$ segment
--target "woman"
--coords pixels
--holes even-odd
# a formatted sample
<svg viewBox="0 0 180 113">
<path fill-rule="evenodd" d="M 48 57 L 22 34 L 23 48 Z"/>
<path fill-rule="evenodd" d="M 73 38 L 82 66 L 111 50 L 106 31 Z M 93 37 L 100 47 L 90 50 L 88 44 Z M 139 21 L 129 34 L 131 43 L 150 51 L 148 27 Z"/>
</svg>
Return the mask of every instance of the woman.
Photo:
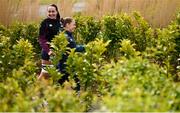
<svg viewBox="0 0 180 113">
<path fill-rule="evenodd" d="M 38 78 L 39 79 L 41 79 L 43 76 L 46 80 L 48 77 L 48 73 L 45 69 L 45 67 L 50 66 L 52 66 L 50 60 L 50 55 L 54 54 L 53 53 L 50 48 L 49 42 L 51 42 L 55 35 L 57 35 L 61 29 L 60 16 L 57 6 L 54 4 L 50 5 L 49 5 L 47 9 L 47 18 L 43 20 L 40 26 L 39 35 L 39 43 L 42 49 L 41 54 L 42 59 L 41 61 L 42 67 L 41 72 Z"/>
<path fill-rule="evenodd" d="M 68 43 L 67 47 L 70 47 L 72 50 L 72 48 L 76 48 L 77 53 L 78 52 L 82 52 L 84 51 L 84 47 L 79 45 L 77 47 L 75 40 L 73 36 L 73 33 L 76 27 L 75 20 L 70 17 L 67 17 L 61 20 L 61 21 L 63 25 L 65 35 L 67 39 Z M 59 62 L 58 66 L 57 66 L 59 71 L 63 74 L 65 75 L 61 77 L 63 78 L 59 79 L 58 83 L 59 82 L 61 85 L 67 80 L 68 82 L 68 78 L 69 74 L 66 71 L 66 62 L 68 57 L 68 53 L 64 53 L 61 60 Z M 74 79 L 77 84 L 77 85 L 75 89 L 77 91 L 81 90 L 80 89 L 80 85 L 79 80 L 75 74 Z"/>
</svg>

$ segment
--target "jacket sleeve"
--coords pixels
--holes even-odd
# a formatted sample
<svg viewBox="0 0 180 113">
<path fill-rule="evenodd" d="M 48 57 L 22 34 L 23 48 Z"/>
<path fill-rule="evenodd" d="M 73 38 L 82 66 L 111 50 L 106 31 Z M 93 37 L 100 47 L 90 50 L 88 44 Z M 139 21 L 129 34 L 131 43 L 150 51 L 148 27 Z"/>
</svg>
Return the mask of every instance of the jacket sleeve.
<svg viewBox="0 0 180 113">
<path fill-rule="evenodd" d="M 76 47 L 75 51 L 78 52 L 85 52 L 85 46 L 83 45 L 76 45 Z"/>
<path fill-rule="evenodd" d="M 50 50 L 49 46 L 48 41 L 46 37 L 47 30 L 46 26 L 46 22 L 44 21 L 43 21 L 40 26 L 39 35 L 39 39 L 38 40 L 41 47 L 43 51 L 46 51 L 48 53 L 50 51 L 49 48 Z"/>
</svg>

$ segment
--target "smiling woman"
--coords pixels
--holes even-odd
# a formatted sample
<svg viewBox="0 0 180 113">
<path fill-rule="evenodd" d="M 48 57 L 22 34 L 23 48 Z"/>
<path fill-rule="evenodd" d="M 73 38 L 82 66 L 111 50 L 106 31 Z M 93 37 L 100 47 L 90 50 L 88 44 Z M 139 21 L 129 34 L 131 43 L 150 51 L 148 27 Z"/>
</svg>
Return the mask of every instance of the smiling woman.
<svg viewBox="0 0 180 113">
<path fill-rule="evenodd" d="M 50 48 L 50 47 L 49 43 L 51 42 L 55 35 L 57 35 L 59 32 L 61 27 L 60 20 L 60 15 L 58 9 L 58 7 L 54 4 L 47 6 L 47 18 L 43 20 L 40 26 L 39 39 L 39 43 L 42 49 L 41 53 L 41 57 L 42 61 L 41 60 L 42 68 L 41 72 L 38 78 L 41 79 L 43 77 L 48 78 L 49 75 L 48 74 L 46 70 L 44 69 L 47 67 L 52 66 L 50 60 L 49 62 L 50 58 L 50 54 L 51 55 L 53 54 Z"/>
<path fill-rule="evenodd" d="M 60 19 L 60 15 L 58 9 L 56 5 L 53 4 L 51 5 L 47 8 L 47 17 L 51 19 L 58 19 L 59 20 Z"/>
</svg>

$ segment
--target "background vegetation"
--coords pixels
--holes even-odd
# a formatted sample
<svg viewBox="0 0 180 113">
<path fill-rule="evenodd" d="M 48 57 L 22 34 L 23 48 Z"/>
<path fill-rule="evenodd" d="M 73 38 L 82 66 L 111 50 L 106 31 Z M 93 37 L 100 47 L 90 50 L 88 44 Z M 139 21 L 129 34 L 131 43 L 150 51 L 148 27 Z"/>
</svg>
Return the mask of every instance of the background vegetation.
<svg viewBox="0 0 180 113">
<path fill-rule="evenodd" d="M 38 37 L 39 23 L 29 23 L 18 22 L 11 24 L 9 24 L 7 28 L 5 25 L 0 25 L 0 107 L 0 111 L 5 112 L 28 112 L 73 112 L 83 112 L 87 111 L 96 112 L 129 112 L 133 111 L 142 112 L 180 112 L 180 26 L 180 13 L 177 13 L 175 19 L 165 27 L 161 28 L 152 26 L 139 12 L 134 12 L 129 14 L 124 13 L 109 15 L 105 15 L 100 18 L 93 16 L 89 16 L 82 14 L 78 14 L 74 15 L 77 24 L 77 28 L 74 35 L 78 44 L 83 44 L 85 47 L 85 52 L 81 53 L 77 52 L 73 49 L 69 51 L 69 57 L 67 63 L 67 71 L 70 73 L 69 82 L 65 82 L 63 86 L 60 86 L 56 81 L 63 76 L 56 69 L 56 63 L 61 57 L 61 55 L 66 48 L 67 43 L 63 34 L 57 35 L 53 40 L 51 45 L 55 54 L 51 59 L 54 65 L 54 67 L 47 69 L 51 76 L 49 80 L 36 80 L 40 70 L 40 48 L 37 41 Z M 80 92 L 76 92 L 74 89 L 76 85 L 73 77 L 77 75 L 80 80 L 81 88 Z"/>
<path fill-rule="evenodd" d="M 126 0 L 1 0 L 0 11 L 1 11 L 0 16 L 0 22 L 4 25 L 10 25 L 12 22 L 17 20 L 26 22 L 31 21 L 38 21 L 42 18 L 38 15 L 45 15 L 46 11 L 46 5 L 54 3 L 58 5 L 61 13 L 62 17 L 69 16 L 73 16 L 76 11 L 83 10 L 82 14 L 84 15 L 98 17 L 96 18 L 101 18 L 105 13 L 105 15 L 109 14 L 111 15 L 123 12 L 125 12 L 129 14 L 133 12 L 133 11 L 137 11 L 140 12 L 143 17 L 148 21 L 151 26 L 156 27 L 163 27 L 167 26 L 170 22 L 172 20 L 175 18 L 176 13 L 180 6 L 180 1 L 178 0 Z"/>
</svg>

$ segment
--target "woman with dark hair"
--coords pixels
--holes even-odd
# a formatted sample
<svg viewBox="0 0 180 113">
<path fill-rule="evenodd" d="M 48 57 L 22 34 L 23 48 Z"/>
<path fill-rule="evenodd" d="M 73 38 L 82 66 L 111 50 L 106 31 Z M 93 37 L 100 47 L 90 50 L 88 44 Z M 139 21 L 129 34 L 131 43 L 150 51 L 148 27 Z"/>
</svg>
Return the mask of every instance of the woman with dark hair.
<svg viewBox="0 0 180 113">
<path fill-rule="evenodd" d="M 53 53 L 50 48 L 50 45 L 49 44 L 55 36 L 56 35 L 60 32 L 62 27 L 61 24 L 60 19 L 60 15 L 58 9 L 58 7 L 54 4 L 50 5 L 49 5 L 47 9 L 47 18 L 42 21 L 40 26 L 39 33 L 39 43 L 42 49 L 41 54 L 41 58 L 42 58 L 41 62 L 42 66 L 41 72 L 38 78 L 39 79 L 41 79 L 43 77 L 46 79 L 49 77 L 48 72 L 44 69 L 48 66 L 52 66 L 52 63 L 50 61 L 50 55 L 54 54 Z"/>
</svg>

